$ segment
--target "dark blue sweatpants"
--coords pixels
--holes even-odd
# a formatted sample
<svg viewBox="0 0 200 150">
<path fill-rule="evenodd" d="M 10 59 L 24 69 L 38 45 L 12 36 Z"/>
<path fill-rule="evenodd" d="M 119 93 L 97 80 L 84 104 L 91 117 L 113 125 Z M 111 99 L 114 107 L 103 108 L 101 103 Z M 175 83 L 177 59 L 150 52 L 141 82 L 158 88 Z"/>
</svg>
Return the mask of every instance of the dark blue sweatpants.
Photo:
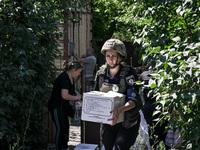
<svg viewBox="0 0 200 150">
<path fill-rule="evenodd" d="M 57 130 L 56 131 L 56 138 L 55 136 L 56 144 L 56 150 L 61 150 L 63 149 L 61 148 L 66 149 L 68 148 L 69 134 L 69 120 L 67 115 L 67 111 L 65 110 L 53 109 L 51 110 L 50 111 L 51 115 Z"/>
</svg>

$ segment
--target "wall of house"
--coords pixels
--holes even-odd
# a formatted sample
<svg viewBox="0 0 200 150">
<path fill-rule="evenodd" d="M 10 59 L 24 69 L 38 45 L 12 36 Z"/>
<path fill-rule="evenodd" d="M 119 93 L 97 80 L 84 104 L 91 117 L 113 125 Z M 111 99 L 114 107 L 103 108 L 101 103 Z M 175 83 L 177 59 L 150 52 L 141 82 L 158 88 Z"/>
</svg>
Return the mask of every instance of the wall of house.
<svg viewBox="0 0 200 150">
<path fill-rule="evenodd" d="M 59 49 L 61 49 L 62 50 L 59 58 L 54 60 L 58 70 L 63 70 L 66 63 L 75 60 L 73 56 L 74 53 L 78 54 L 80 56 L 86 53 L 86 49 L 92 47 L 92 17 L 91 10 L 90 8 L 86 10 L 84 10 L 80 15 L 79 13 L 80 20 L 74 20 L 73 22 L 69 20 L 66 25 L 64 23 L 58 21 L 58 26 L 61 32 L 66 32 L 66 33 L 63 37 L 62 36 L 58 42 L 60 44 Z"/>
</svg>

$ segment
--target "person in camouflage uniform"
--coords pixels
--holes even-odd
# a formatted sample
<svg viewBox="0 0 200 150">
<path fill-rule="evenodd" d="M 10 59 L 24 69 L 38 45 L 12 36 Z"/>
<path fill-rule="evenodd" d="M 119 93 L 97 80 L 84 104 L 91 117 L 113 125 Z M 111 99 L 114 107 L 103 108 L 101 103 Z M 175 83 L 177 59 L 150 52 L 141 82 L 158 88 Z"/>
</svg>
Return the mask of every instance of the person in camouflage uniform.
<svg viewBox="0 0 200 150">
<path fill-rule="evenodd" d="M 106 150 L 129 150 L 134 143 L 138 134 L 138 131 L 140 123 L 140 117 L 139 112 L 141 104 L 139 97 L 138 91 L 139 87 L 135 83 L 138 79 L 137 75 L 131 66 L 127 65 L 125 66 L 120 63 L 126 58 L 127 54 L 126 49 L 124 43 L 117 39 L 108 39 L 104 44 L 101 50 L 101 54 L 105 55 L 106 63 L 100 67 L 100 68 L 97 72 L 95 79 L 95 90 L 104 92 L 113 91 L 126 95 L 126 101 L 124 105 L 119 108 L 112 110 L 111 113 L 113 113 L 113 117 L 109 119 L 113 121 L 112 125 L 105 124 L 101 124 L 100 133 L 102 142 Z M 120 113 L 125 113 L 124 122 L 117 123 L 118 118 Z"/>
</svg>

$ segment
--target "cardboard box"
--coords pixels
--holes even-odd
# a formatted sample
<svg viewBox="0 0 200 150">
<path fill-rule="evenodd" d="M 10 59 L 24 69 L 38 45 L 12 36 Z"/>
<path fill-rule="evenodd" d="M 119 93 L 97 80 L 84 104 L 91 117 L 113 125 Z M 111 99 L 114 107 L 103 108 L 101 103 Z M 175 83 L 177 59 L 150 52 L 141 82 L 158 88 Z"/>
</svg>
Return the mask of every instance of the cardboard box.
<svg viewBox="0 0 200 150">
<path fill-rule="evenodd" d="M 98 146 L 97 144 L 90 144 L 80 143 L 79 145 L 74 148 L 74 150 L 95 150 L 99 147 Z"/>
<path fill-rule="evenodd" d="M 99 123 L 112 124 L 112 121 L 108 121 L 108 119 L 112 118 L 112 114 L 113 115 L 110 111 L 116 108 L 118 108 L 124 105 L 125 103 L 125 95 L 111 91 L 108 92 L 108 93 L 96 91 L 93 91 L 89 92 L 83 93 L 83 102 L 81 119 L 84 121 L 88 121 L 95 122 Z M 121 113 L 119 116 L 117 123 L 124 121 L 124 113 Z"/>
</svg>

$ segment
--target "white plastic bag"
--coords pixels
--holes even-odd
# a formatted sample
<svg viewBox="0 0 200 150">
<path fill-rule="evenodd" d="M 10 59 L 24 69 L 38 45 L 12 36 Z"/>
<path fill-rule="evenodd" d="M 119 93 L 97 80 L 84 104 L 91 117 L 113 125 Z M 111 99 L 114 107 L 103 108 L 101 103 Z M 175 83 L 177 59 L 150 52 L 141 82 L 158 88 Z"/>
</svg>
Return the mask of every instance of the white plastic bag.
<svg viewBox="0 0 200 150">
<path fill-rule="evenodd" d="M 140 126 L 139 128 L 138 135 L 134 144 L 132 148 L 132 150 L 136 150 L 145 149 L 145 147 L 149 150 L 150 150 L 149 136 L 148 129 L 149 131 L 148 126 L 145 119 L 142 111 L 141 110 L 139 111 L 141 118 Z"/>
<path fill-rule="evenodd" d="M 173 148 L 177 148 L 182 145 L 183 141 L 183 139 L 180 135 L 180 132 L 183 132 L 183 127 L 181 131 L 178 129 L 174 132 L 172 129 L 169 129 L 167 132 L 167 134 L 165 140 L 165 144 L 170 147 Z"/>
<path fill-rule="evenodd" d="M 80 120 L 81 118 L 82 102 L 80 101 L 76 101 L 75 106 L 76 111 L 75 109 L 75 115 L 74 116 L 75 120 Z"/>
</svg>

